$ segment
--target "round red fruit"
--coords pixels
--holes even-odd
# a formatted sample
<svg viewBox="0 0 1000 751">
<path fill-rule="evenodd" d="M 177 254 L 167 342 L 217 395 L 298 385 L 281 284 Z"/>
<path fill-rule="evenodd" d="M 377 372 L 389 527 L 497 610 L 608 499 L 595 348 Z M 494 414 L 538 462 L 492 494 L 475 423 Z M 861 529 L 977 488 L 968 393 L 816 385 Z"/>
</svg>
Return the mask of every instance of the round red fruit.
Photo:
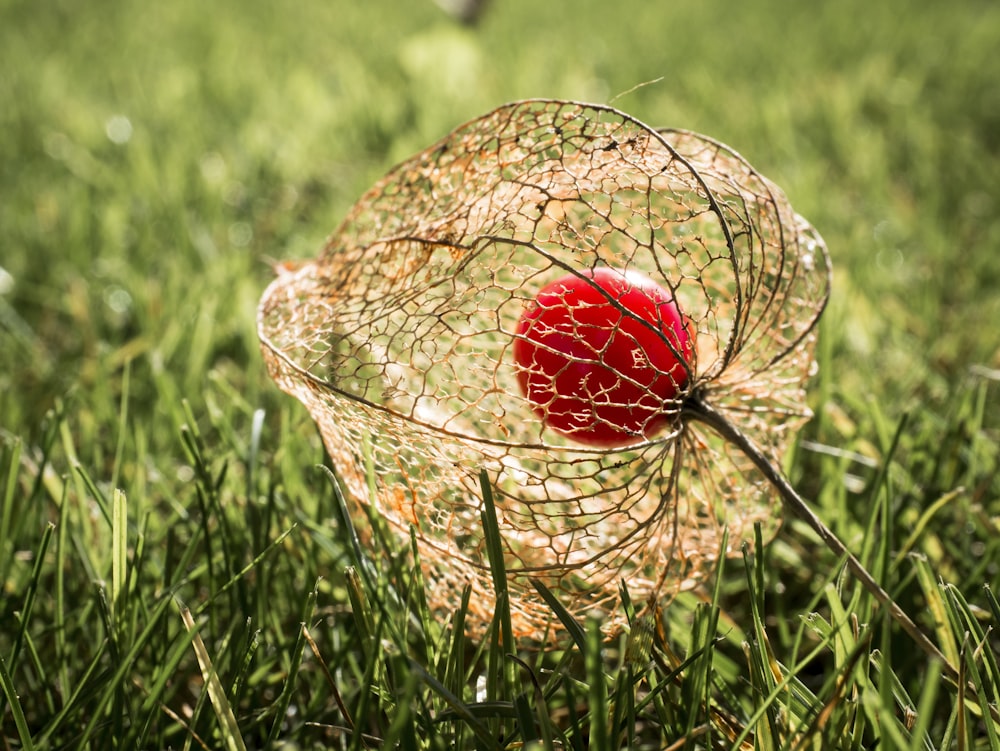
<svg viewBox="0 0 1000 751">
<path fill-rule="evenodd" d="M 603 267 L 563 276 L 545 286 L 521 316 L 513 348 L 519 387 L 547 426 L 581 443 L 606 448 L 626 447 L 649 438 L 667 426 L 677 411 L 678 398 L 688 382 L 694 346 L 689 324 L 670 292 L 642 274 Z"/>
</svg>

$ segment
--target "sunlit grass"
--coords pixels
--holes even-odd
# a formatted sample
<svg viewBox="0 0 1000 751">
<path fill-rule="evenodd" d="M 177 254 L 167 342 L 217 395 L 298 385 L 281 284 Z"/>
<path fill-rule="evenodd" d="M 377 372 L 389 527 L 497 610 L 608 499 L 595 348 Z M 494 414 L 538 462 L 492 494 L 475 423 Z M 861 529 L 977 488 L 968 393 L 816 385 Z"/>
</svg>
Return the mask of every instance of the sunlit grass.
<svg viewBox="0 0 1000 751">
<path fill-rule="evenodd" d="M 1000 576 L 1000 355 L 993 323 L 1000 319 L 1000 206 L 998 9 L 986 2 L 795 5 L 778 0 L 755 3 L 541 3 L 495 0 L 479 28 L 461 28 L 430 3 L 162 3 L 0 4 L 0 735 L 11 748 L 731 748 L 998 748 L 997 587 Z M 349 515 L 311 420 L 269 382 L 256 347 L 255 308 L 276 259 L 314 255 L 354 199 L 391 164 L 505 100 L 536 96 L 606 100 L 648 82 L 613 102 L 651 124 L 697 129 L 729 143 L 780 185 L 828 241 L 836 270 L 833 298 L 820 332 L 820 370 L 810 393 L 816 414 L 786 468 L 795 485 L 963 674 L 958 684 L 919 651 L 799 521 L 791 520 L 768 548 L 718 563 L 717 577 L 611 641 L 601 640 L 598 622 L 572 622 L 554 597 L 552 619 L 565 627 L 551 649 L 511 649 L 502 607 L 484 640 L 464 638 L 465 612 L 430 613 L 410 546 L 384 542 L 377 521 Z"/>
</svg>

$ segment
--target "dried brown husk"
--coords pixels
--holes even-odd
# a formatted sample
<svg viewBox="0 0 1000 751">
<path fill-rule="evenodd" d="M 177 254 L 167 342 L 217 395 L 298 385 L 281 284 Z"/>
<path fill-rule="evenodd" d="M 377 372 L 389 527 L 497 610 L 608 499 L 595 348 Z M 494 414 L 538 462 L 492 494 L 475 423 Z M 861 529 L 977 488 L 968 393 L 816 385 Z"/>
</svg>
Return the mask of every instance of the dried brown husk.
<svg viewBox="0 0 1000 751">
<path fill-rule="evenodd" d="M 529 581 L 538 578 L 577 616 L 597 609 L 610 629 L 621 623 L 620 586 L 623 581 L 633 601 L 656 603 L 703 580 L 717 558 L 740 550 L 758 522 L 769 540 L 780 522 L 780 500 L 745 456 L 699 423 L 685 419 L 685 405 L 703 400 L 735 424 L 778 465 L 798 427 L 809 417 L 803 385 L 814 368 L 814 328 L 828 296 L 830 268 L 825 246 L 815 230 L 792 210 L 784 194 L 729 147 L 689 131 L 655 130 L 612 108 L 561 101 L 528 101 L 507 105 L 462 126 L 436 144 L 394 168 L 358 201 L 317 258 L 279 275 L 262 297 L 258 330 L 269 371 L 281 389 L 301 400 L 319 425 L 325 445 L 351 497 L 374 508 L 404 540 L 415 534 L 432 607 L 456 609 L 465 585 L 472 585 L 469 627 L 475 633 L 489 624 L 495 605 L 481 519 L 480 471 L 485 469 L 494 485 L 516 633 L 536 639 L 554 624 L 551 612 Z M 519 390 L 511 351 L 519 318 L 540 289 L 557 277 L 603 265 L 641 272 L 672 292 L 696 332 L 696 353 L 685 388 L 664 409 L 675 415 L 666 431 L 624 449 L 606 450 L 583 446 L 551 430 Z"/>
</svg>

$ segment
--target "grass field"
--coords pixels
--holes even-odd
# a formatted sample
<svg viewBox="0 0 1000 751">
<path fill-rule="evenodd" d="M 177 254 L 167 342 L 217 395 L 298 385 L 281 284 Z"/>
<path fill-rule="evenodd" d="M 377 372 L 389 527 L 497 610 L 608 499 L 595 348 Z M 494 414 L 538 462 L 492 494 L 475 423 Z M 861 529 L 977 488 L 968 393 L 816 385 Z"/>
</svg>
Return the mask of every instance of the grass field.
<svg viewBox="0 0 1000 751">
<path fill-rule="evenodd" d="M 303 3 L 1 0 L 0 13 L 0 748 L 732 748 L 1000 748 L 1000 604 L 1000 56 L 1000 6 L 989 1 L 693 3 L 495 0 L 477 27 L 463 28 L 428 0 Z M 528 96 L 609 102 L 648 123 L 700 130 L 731 145 L 782 187 L 830 246 L 835 272 L 811 395 L 815 413 L 786 469 L 794 483 L 963 674 L 957 683 L 923 655 L 800 522 L 787 521 L 777 540 L 753 558 L 727 560 L 710 588 L 673 602 L 652 645 L 601 642 L 590 625 L 552 651 L 525 651 L 515 664 L 495 641 L 472 643 L 420 609 L 420 588 L 406 554 L 376 559 L 376 580 L 351 546 L 313 422 L 267 379 L 255 333 L 255 305 L 272 275 L 269 260 L 313 256 L 357 196 L 391 165 L 500 103 Z M 389 589 L 411 593 L 413 612 L 379 607 Z"/>
</svg>

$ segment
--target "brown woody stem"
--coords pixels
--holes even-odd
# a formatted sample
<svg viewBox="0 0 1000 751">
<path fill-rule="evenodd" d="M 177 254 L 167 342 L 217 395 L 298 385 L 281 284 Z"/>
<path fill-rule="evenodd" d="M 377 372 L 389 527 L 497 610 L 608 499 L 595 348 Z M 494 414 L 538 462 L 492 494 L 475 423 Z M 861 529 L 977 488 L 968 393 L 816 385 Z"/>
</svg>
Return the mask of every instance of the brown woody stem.
<svg viewBox="0 0 1000 751">
<path fill-rule="evenodd" d="M 689 418 L 703 423 L 742 451 L 780 494 L 787 508 L 808 524 L 832 552 L 845 559 L 848 568 L 877 601 L 886 608 L 891 616 L 929 657 L 939 661 L 953 680 L 959 680 L 959 671 L 940 650 L 896 603 L 865 567 L 811 509 L 783 475 L 747 435 L 743 433 L 720 413 L 700 400 L 690 400 L 685 405 L 685 413 Z"/>
</svg>

